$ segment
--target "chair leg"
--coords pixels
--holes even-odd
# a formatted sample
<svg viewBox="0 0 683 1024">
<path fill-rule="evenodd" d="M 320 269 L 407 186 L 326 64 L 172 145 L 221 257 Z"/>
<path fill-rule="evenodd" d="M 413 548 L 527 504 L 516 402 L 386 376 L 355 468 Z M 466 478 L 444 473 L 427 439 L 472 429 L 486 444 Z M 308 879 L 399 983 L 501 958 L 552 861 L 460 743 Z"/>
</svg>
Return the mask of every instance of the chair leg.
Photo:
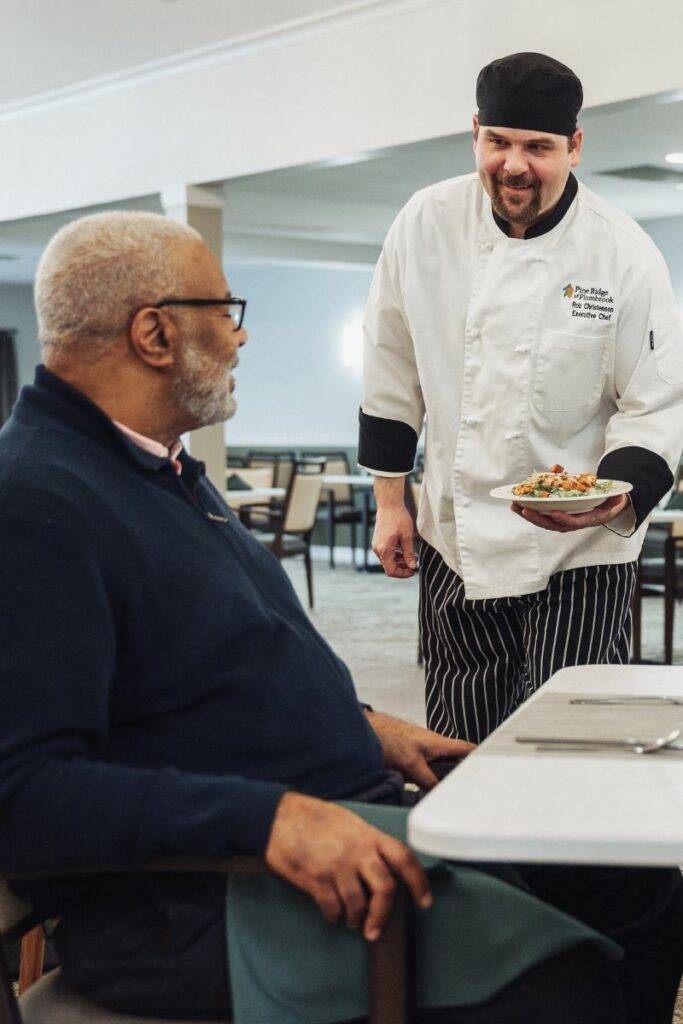
<svg viewBox="0 0 683 1024">
<path fill-rule="evenodd" d="M 673 629 L 676 583 L 676 549 L 675 538 L 668 536 L 665 543 L 665 568 L 664 572 L 665 586 L 664 599 L 665 603 L 664 612 L 664 646 L 665 650 L 664 663 L 671 666 L 673 659 Z"/>
<path fill-rule="evenodd" d="M 328 498 L 328 533 L 329 555 L 329 562 L 330 568 L 335 568 L 334 552 L 335 540 L 334 505 L 335 507 L 334 494 L 330 490 Z"/>
<path fill-rule="evenodd" d="M 391 913 L 380 938 L 369 947 L 369 987 L 370 997 L 369 1016 L 370 1024 L 407 1024 L 414 1019 L 411 1005 L 412 986 L 409 982 L 408 957 L 409 953 L 408 932 L 408 904 L 405 886 L 398 885 Z"/>
<path fill-rule="evenodd" d="M 304 557 L 306 572 L 309 603 L 309 607 L 312 611 L 314 607 L 312 568 L 310 549 L 308 546 L 303 556 Z"/>
<path fill-rule="evenodd" d="M 18 984 L 18 994 L 20 995 L 41 978 L 43 973 L 45 942 L 44 930 L 42 924 L 23 935 L 21 943 L 19 979 Z"/>
</svg>

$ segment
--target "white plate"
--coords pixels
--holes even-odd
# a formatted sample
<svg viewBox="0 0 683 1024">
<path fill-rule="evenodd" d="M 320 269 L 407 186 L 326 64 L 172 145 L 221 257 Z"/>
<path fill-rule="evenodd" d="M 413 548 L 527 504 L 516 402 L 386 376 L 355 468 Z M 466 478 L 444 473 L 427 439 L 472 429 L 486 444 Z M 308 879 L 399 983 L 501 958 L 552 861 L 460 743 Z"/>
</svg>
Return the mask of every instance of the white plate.
<svg viewBox="0 0 683 1024">
<path fill-rule="evenodd" d="M 514 502 L 525 508 L 532 508 L 545 514 L 555 511 L 562 511 L 570 514 L 590 511 L 611 497 L 617 496 L 628 493 L 632 490 L 632 485 L 626 482 L 614 480 L 609 491 L 600 495 L 559 498 L 538 498 L 523 496 L 518 496 L 513 493 L 513 487 L 517 484 L 498 487 L 490 491 L 490 496 L 510 503 Z"/>
</svg>

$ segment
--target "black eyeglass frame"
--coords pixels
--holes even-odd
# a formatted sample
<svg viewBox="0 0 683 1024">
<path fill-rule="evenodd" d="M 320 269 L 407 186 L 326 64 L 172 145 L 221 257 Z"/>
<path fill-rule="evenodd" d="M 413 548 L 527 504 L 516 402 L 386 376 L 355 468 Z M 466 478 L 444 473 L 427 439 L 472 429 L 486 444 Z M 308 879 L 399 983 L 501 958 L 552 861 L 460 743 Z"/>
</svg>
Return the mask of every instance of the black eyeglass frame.
<svg viewBox="0 0 683 1024">
<path fill-rule="evenodd" d="M 217 299 L 209 298 L 190 298 L 184 299 L 170 298 L 157 303 L 153 304 L 152 308 L 160 308 L 166 306 L 172 306 L 187 305 L 199 307 L 203 307 L 217 305 L 224 305 L 228 306 L 232 305 L 240 307 L 239 319 L 236 323 L 235 330 L 239 330 L 243 323 L 247 303 L 246 299 L 236 296 L 231 296 L 228 298 Z"/>
</svg>

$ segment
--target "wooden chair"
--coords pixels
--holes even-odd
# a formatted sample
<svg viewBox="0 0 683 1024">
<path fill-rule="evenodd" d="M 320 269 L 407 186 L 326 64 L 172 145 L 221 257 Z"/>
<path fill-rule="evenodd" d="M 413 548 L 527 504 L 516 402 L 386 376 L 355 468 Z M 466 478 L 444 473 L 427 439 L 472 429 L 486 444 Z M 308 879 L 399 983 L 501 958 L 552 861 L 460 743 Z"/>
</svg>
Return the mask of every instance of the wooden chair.
<svg viewBox="0 0 683 1024">
<path fill-rule="evenodd" d="M 336 527 L 341 524 L 350 526 L 352 557 L 352 563 L 355 563 L 357 527 L 362 522 L 362 512 L 356 505 L 351 485 L 344 483 L 324 485 L 327 501 L 318 511 L 318 518 L 327 522 L 328 532 L 329 562 L 330 568 L 335 568 L 334 552 L 336 543 Z M 319 451 L 317 452 L 302 452 L 302 458 L 324 457 L 325 462 L 324 475 L 350 475 L 350 468 L 347 454 L 343 451 Z"/>
<path fill-rule="evenodd" d="M 296 462 L 281 510 L 271 510 L 269 514 L 275 527 L 272 533 L 255 535 L 257 539 L 272 551 L 278 559 L 302 555 L 305 563 L 309 603 L 311 610 L 314 605 L 311 551 L 311 540 L 323 483 L 322 472 L 325 463 L 325 459 L 309 459 Z M 247 505 L 239 509 L 240 518 L 246 523 L 245 517 L 251 514 L 252 507 Z"/>
<path fill-rule="evenodd" d="M 271 452 L 254 450 L 247 453 L 246 460 L 247 466 L 255 468 L 269 466 L 273 467 L 273 481 L 271 486 L 286 489 L 291 478 L 296 460 L 296 453 L 292 451 L 278 452 Z"/>
<path fill-rule="evenodd" d="M 149 1017 L 137 1017 L 105 1010 L 70 989 L 62 979 L 60 968 L 42 975 L 44 941 L 42 923 L 31 907 L 14 895 L 4 878 L 0 878 L 0 937 L 4 940 L 22 939 L 20 967 L 17 991 L 10 975 L 3 949 L 0 942 L 0 1024 L 183 1024 Z M 407 968 L 408 946 L 407 936 L 409 904 L 405 889 L 399 886 L 392 912 L 379 941 L 368 945 L 370 996 L 369 1016 L 371 1024 L 408 1024 L 412 1017 L 409 1005 L 410 993 Z M 268 870 L 263 861 L 250 857 L 234 857 L 222 862 L 184 859 L 163 860 L 150 865 L 147 869 L 65 872 L 59 874 L 139 874 L 145 871 L 179 874 L 260 874 Z"/>
<path fill-rule="evenodd" d="M 648 529 L 644 546 L 640 557 L 632 607 L 633 631 L 633 661 L 641 664 L 642 606 L 642 597 L 653 596 L 664 597 L 664 664 L 670 665 L 673 661 L 674 618 L 676 602 L 683 598 L 683 524 L 675 523 L 668 526 L 654 525 Z"/>
<path fill-rule="evenodd" d="M 664 596 L 664 663 L 670 665 L 673 660 L 674 619 L 676 602 L 683 597 L 683 522 L 653 523 L 648 527 L 638 563 L 638 570 L 632 605 L 633 637 L 633 661 L 641 664 L 642 598 L 646 596 Z M 683 504 L 683 463 L 679 467 L 674 492 L 666 507 L 682 508 Z"/>
</svg>

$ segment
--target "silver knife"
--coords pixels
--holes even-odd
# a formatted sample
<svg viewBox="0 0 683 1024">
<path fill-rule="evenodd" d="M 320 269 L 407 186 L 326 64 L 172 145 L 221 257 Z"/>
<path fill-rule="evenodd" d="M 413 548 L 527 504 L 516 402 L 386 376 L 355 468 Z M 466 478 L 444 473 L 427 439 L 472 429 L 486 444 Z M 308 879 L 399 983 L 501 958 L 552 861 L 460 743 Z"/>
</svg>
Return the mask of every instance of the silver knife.
<svg viewBox="0 0 683 1024">
<path fill-rule="evenodd" d="M 632 704 L 657 705 L 670 705 L 683 706 L 683 700 L 675 697 L 661 696 L 646 696 L 641 696 L 588 697 L 584 698 L 575 698 L 568 701 L 572 705 L 617 705 L 621 704 L 626 705 Z"/>
<path fill-rule="evenodd" d="M 575 746 L 589 748 L 624 748 L 640 746 L 646 746 L 653 742 L 649 740 L 641 740 L 633 738 L 617 739 L 593 739 L 583 738 L 518 736 L 514 738 L 518 743 L 560 747 L 569 746 Z M 666 744 L 665 750 L 683 751 L 683 742 L 672 741 Z"/>
</svg>

